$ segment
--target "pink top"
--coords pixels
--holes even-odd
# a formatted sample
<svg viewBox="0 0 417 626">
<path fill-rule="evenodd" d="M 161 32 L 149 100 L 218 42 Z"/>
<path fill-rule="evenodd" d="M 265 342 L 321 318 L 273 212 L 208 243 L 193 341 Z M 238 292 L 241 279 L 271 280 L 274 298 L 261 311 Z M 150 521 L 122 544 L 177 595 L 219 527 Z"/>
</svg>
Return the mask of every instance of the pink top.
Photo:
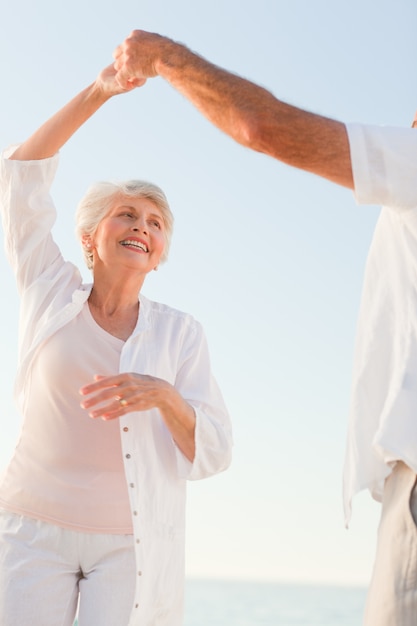
<svg viewBox="0 0 417 626">
<path fill-rule="evenodd" d="M 37 355 L 29 385 L 28 405 L 30 409 L 23 425 L 17 448 L 0 485 L 0 505 L 8 510 L 80 531 L 125 534 L 132 534 L 132 524 L 123 461 L 118 420 L 104 421 L 90 418 L 86 410 L 80 407 L 80 387 L 92 381 L 95 374 L 110 375 L 118 372 L 120 356 L 124 342 L 108 333 L 94 321 L 87 302 L 78 316 L 49 338 Z"/>
</svg>

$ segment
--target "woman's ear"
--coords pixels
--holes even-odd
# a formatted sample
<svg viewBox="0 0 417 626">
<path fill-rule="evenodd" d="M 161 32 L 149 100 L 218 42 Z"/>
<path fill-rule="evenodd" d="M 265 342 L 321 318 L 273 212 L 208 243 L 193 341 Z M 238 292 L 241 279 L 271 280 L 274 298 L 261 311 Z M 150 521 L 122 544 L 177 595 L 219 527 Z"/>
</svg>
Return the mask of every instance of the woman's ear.
<svg viewBox="0 0 417 626">
<path fill-rule="evenodd" d="M 81 238 L 82 246 L 88 250 L 92 248 L 92 244 L 90 235 L 83 234 Z"/>
</svg>

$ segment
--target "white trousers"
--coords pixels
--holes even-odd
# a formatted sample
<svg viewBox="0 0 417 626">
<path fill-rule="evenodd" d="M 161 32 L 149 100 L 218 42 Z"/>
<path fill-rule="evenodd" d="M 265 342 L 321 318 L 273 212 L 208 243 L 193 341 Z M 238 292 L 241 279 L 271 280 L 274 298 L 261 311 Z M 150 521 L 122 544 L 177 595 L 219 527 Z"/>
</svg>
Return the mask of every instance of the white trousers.
<svg viewBox="0 0 417 626">
<path fill-rule="evenodd" d="M 135 587 L 135 563 L 133 537 L 129 535 L 113 535 L 82 533 L 64 529 L 54 525 L 0 510 L 0 626 L 72 626 L 79 606 L 78 618 L 80 626 L 127 626 L 134 598 Z"/>
<path fill-rule="evenodd" d="M 416 474 L 401 461 L 395 467 L 385 484 L 374 569 L 368 595 L 365 613 L 364 626 L 417 626 L 417 505 Z"/>
</svg>

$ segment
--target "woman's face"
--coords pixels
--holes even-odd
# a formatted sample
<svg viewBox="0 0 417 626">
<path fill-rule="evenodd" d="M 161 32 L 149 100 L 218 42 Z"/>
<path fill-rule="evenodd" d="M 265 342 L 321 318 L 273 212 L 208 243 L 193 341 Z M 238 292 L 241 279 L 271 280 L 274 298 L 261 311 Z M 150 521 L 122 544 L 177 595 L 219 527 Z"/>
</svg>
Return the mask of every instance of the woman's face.
<svg viewBox="0 0 417 626">
<path fill-rule="evenodd" d="M 108 213 L 100 222 L 95 233 L 89 241 L 93 254 L 94 269 L 100 263 L 112 270 L 119 266 L 125 268 L 129 267 L 142 273 L 146 274 L 157 267 L 164 250 L 166 240 L 165 235 L 165 226 L 161 210 L 152 201 L 146 198 L 134 198 L 120 195 Z"/>
</svg>

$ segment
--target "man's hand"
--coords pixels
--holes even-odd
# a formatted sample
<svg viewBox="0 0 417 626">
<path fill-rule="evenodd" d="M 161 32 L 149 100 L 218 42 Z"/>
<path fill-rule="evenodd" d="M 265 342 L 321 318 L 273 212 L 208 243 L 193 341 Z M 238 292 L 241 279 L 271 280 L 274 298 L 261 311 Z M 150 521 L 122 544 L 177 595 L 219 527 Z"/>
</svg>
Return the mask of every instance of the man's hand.
<svg viewBox="0 0 417 626">
<path fill-rule="evenodd" d="M 116 79 L 122 88 L 127 89 L 143 85 L 147 78 L 158 76 L 157 64 L 159 60 L 163 57 L 165 50 L 174 43 L 170 40 L 157 34 L 147 32 L 139 30 L 134 30 L 121 45 L 117 47 L 113 54 L 115 60 L 114 67 L 116 71 Z"/>
</svg>

